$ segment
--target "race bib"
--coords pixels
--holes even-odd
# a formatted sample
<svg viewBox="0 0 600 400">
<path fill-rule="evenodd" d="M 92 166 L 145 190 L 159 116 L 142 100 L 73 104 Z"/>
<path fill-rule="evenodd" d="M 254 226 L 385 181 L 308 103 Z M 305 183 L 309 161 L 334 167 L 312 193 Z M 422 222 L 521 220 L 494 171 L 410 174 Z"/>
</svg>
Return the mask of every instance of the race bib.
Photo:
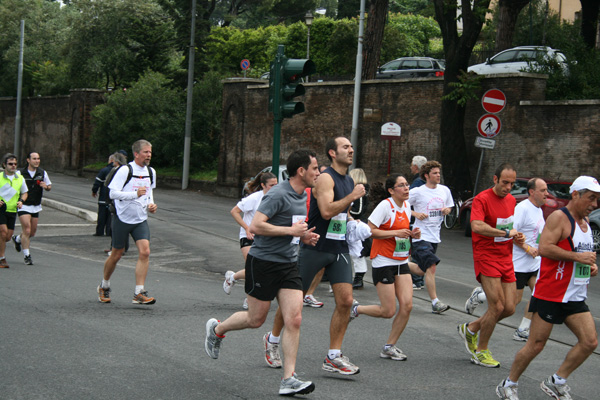
<svg viewBox="0 0 600 400">
<path fill-rule="evenodd" d="M 498 218 L 497 221 L 496 225 L 496 229 L 504 230 L 507 229 L 512 230 L 513 228 L 513 216 L 511 216 L 507 218 Z M 513 239 L 511 238 L 499 237 L 495 237 L 494 240 L 496 242 L 503 242 L 508 241 Z"/>
<path fill-rule="evenodd" d="M 301 221 L 303 221 L 306 219 L 306 215 L 293 215 L 292 218 L 292 225 Z M 293 237 L 291 241 L 291 244 L 296 245 L 298 245 L 300 241 L 300 237 Z"/>
<path fill-rule="evenodd" d="M 591 275 L 591 269 L 590 265 L 583 264 L 576 262 L 575 265 L 575 269 L 574 284 L 577 285 L 585 285 L 589 284 L 589 280 Z"/>
<path fill-rule="evenodd" d="M 395 237 L 396 243 L 396 245 L 393 253 L 393 257 L 403 258 L 407 258 L 409 256 L 410 246 L 411 246 L 409 238 L 401 238 Z"/>
<path fill-rule="evenodd" d="M 340 213 L 331 219 L 327 229 L 326 237 L 327 239 L 344 241 L 346 233 L 347 225 L 347 213 Z"/>
</svg>

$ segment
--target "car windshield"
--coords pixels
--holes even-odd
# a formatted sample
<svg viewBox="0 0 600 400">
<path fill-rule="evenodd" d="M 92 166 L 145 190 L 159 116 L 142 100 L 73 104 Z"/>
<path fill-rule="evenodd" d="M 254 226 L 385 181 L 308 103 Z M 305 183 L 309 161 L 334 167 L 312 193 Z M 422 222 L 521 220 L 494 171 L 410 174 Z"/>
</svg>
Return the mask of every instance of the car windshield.
<svg viewBox="0 0 600 400">
<path fill-rule="evenodd" d="M 570 186 L 569 184 L 559 183 L 552 183 L 548 184 L 548 190 L 550 194 L 557 198 L 569 200 L 567 199 L 570 199 L 570 194 L 569 192 Z"/>
<path fill-rule="evenodd" d="M 514 61 L 514 59 L 517 53 L 518 52 L 514 50 L 512 51 L 506 51 L 495 56 L 491 61 L 493 63 L 501 63 L 510 62 Z"/>
<path fill-rule="evenodd" d="M 385 64 L 381 67 L 381 71 L 385 71 L 396 70 L 398 69 L 401 62 L 401 60 L 396 60 Z"/>
</svg>

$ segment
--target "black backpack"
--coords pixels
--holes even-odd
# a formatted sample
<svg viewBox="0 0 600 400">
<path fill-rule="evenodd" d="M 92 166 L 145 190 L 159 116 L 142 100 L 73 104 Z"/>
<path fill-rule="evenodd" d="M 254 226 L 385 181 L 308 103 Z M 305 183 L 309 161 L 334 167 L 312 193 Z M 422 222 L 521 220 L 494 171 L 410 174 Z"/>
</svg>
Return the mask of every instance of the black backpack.
<svg viewBox="0 0 600 400">
<path fill-rule="evenodd" d="M 107 176 L 105 181 L 104 186 L 108 188 L 116 173 L 119 169 L 125 165 L 121 165 L 117 167 L 113 167 Z M 114 214 L 117 212 L 114 206 L 114 200 L 110 198 L 110 195 L 108 195 L 106 201 L 107 206 L 108 206 L 111 213 Z M 127 185 L 128 182 L 132 179 L 133 175 L 133 169 L 130 164 L 126 164 L 128 168 L 128 174 L 125 182 L 123 188 Z M 151 168 L 147 167 L 150 176 L 142 176 L 139 178 L 143 178 L 150 177 L 151 187 L 153 184 L 153 176 Z"/>
</svg>

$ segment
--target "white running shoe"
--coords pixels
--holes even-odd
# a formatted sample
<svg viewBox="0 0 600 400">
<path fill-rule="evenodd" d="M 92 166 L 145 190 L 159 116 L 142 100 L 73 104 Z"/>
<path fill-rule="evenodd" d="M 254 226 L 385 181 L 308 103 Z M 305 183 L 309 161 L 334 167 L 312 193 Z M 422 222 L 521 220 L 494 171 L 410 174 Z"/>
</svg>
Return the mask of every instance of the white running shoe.
<svg viewBox="0 0 600 400">
<path fill-rule="evenodd" d="M 242 307 L 244 310 L 248 310 L 248 301 L 246 297 L 243 302 Z"/>
<path fill-rule="evenodd" d="M 271 333 L 270 331 L 263 336 L 263 342 L 265 349 L 265 360 L 268 365 L 273 368 L 282 368 L 282 363 L 279 348 L 279 344 L 270 343 L 268 339 Z"/>
<path fill-rule="evenodd" d="M 223 289 L 225 293 L 229 295 L 231 292 L 232 288 L 236 281 L 235 282 L 234 275 L 234 271 L 227 271 L 225 274 L 225 279 L 223 285 Z"/>
<path fill-rule="evenodd" d="M 319 301 L 312 295 L 306 295 L 303 300 L 304 306 L 307 306 L 315 308 L 319 308 L 323 307 L 324 303 Z"/>
<path fill-rule="evenodd" d="M 480 299 L 480 294 L 481 294 L 485 293 L 481 287 L 478 287 L 474 288 L 471 295 L 465 304 L 465 310 L 468 314 L 472 315 L 475 309 L 478 305 L 483 303 Z"/>
</svg>

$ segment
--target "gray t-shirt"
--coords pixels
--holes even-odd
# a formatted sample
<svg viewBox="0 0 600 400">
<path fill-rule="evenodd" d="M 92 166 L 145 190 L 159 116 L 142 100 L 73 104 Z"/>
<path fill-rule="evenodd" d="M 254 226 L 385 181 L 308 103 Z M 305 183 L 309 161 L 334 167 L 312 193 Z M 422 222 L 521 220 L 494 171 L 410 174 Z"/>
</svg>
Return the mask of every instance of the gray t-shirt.
<svg viewBox="0 0 600 400">
<path fill-rule="evenodd" d="M 258 210 L 269 218 L 268 223 L 277 226 L 292 226 L 293 222 L 306 219 L 306 193 L 304 192 L 300 195 L 295 192 L 288 181 L 284 181 L 271 189 L 263 198 Z M 296 262 L 298 253 L 298 239 L 288 235 L 284 236 L 269 236 L 255 235 L 253 245 L 248 253 L 254 257 L 268 261 L 285 263 Z"/>
</svg>

